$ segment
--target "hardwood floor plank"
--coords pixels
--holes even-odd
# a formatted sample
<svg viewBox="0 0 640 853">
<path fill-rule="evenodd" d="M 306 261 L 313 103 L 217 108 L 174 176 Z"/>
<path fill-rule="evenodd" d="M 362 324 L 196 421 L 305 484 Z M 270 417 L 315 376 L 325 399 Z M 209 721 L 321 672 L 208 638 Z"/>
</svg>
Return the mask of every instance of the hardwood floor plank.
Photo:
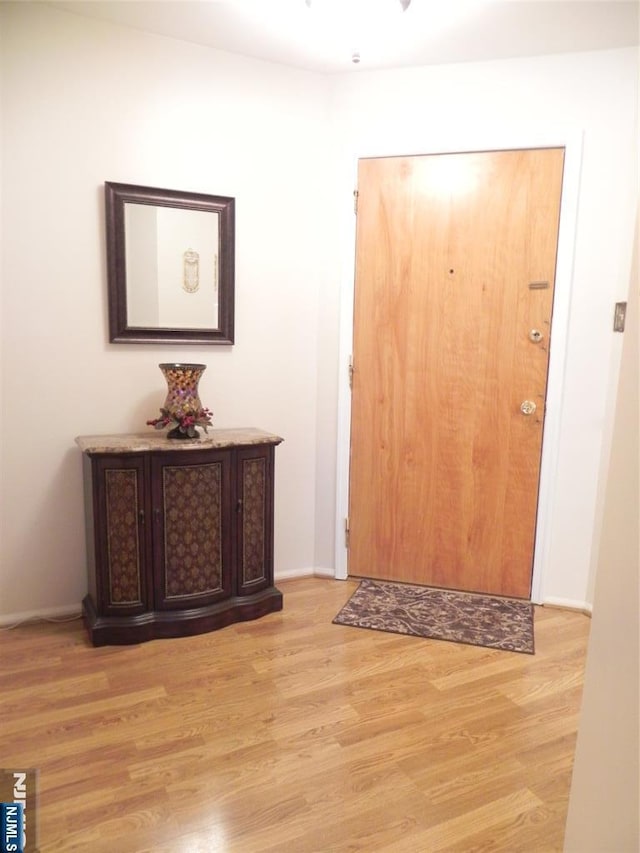
<svg viewBox="0 0 640 853">
<path fill-rule="evenodd" d="M 419 850 L 434 853 L 438 851 L 466 851 L 473 850 L 470 839 L 480 831 L 482 835 L 502 832 L 504 827 L 525 821 L 527 815 L 535 811 L 542 802 L 525 787 L 500 798 L 456 816 L 437 823 L 407 839 L 400 839 L 387 846 L 375 848 L 377 853 L 401 853 Z"/>
<path fill-rule="evenodd" d="M 27 624 L 0 634 L 3 650 L 0 662 L 0 767 L 39 767 L 41 853 L 298 853 L 492 851 L 537 853 L 561 850 L 578 719 L 590 619 L 580 614 L 536 607 L 536 655 L 531 656 L 333 625 L 332 620 L 358 584 L 308 578 L 282 582 L 284 611 L 204 635 L 119 647 L 91 648 L 80 622 Z"/>
<path fill-rule="evenodd" d="M 394 843 L 424 829 L 422 820 L 425 810 L 424 799 L 416 792 L 407 791 L 405 787 L 396 792 L 392 786 L 387 786 L 383 808 L 377 802 L 368 804 L 358 810 L 354 809 L 350 801 L 341 803 L 338 808 L 316 809 L 301 813 L 297 817 L 296 833 L 289 844 L 284 845 L 277 827 L 259 835 L 249 836 L 228 847 L 229 853 L 281 853 L 288 848 L 297 853 L 326 853 L 330 851 L 359 851 L 371 853 L 386 843 Z M 330 787 L 330 778 L 325 787 Z M 422 849 L 415 846 L 414 851 Z"/>
</svg>

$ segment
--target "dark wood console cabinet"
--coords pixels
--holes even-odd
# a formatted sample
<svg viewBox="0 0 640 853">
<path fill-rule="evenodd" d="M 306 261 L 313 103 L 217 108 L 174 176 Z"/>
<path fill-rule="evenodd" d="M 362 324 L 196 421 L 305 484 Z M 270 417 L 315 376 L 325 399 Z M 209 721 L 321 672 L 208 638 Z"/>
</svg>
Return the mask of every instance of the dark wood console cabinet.
<svg viewBox="0 0 640 853">
<path fill-rule="evenodd" d="M 157 434 L 77 437 L 76 442 L 83 452 L 89 591 L 83 602 L 83 618 L 93 645 L 137 643 L 155 638 L 186 636 L 219 629 L 233 622 L 255 619 L 282 608 L 282 596 L 273 581 L 273 507 L 275 446 L 283 439 L 256 429 L 212 430 L 198 440 L 176 441 Z"/>
</svg>

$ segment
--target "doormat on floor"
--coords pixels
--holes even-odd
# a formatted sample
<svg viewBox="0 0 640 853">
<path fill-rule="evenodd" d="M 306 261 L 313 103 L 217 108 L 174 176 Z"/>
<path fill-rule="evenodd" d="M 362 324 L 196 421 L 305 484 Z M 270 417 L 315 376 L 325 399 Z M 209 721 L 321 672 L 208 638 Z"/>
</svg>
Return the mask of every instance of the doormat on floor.
<svg viewBox="0 0 640 853">
<path fill-rule="evenodd" d="M 453 591 L 415 585 L 365 579 L 332 622 L 336 624 L 448 641 L 528 654 L 535 654 L 533 606 L 530 602 L 486 595 Z"/>
</svg>

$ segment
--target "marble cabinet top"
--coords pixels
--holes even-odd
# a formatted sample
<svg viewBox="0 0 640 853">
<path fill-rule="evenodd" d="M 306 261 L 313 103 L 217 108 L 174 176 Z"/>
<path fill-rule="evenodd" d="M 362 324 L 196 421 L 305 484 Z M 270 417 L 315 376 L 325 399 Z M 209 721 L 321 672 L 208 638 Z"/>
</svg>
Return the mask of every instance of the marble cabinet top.
<svg viewBox="0 0 640 853">
<path fill-rule="evenodd" d="M 79 436 L 74 439 L 76 443 L 84 453 L 90 454 L 111 453 L 116 454 L 141 452 L 202 450 L 238 446 L 247 446 L 265 444 L 278 444 L 283 441 L 282 437 L 254 428 L 210 429 L 208 433 L 199 430 L 200 438 L 182 440 L 168 439 L 165 431 L 160 432 L 150 428 L 148 432 L 131 434 Z"/>
</svg>

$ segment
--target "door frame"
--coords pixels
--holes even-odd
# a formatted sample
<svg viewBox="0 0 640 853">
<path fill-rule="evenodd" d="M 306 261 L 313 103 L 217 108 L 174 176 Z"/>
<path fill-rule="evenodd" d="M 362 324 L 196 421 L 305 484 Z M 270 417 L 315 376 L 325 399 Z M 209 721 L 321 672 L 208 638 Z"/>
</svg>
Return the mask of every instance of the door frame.
<svg viewBox="0 0 640 853">
<path fill-rule="evenodd" d="M 460 140 L 449 139 L 439 142 L 432 138 L 420 147 L 381 146 L 373 151 L 358 151 L 350 155 L 351 190 L 345 192 L 348 202 L 344 207 L 342 216 L 343 254 L 340 314 L 335 539 L 335 579 L 346 579 L 348 575 L 348 553 L 345 544 L 345 523 L 349 510 L 349 471 L 351 416 L 351 394 L 349 380 L 349 368 L 353 345 L 353 307 L 355 276 L 356 225 L 351 192 L 357 187 L 358 160 L 368 157 L 407 156 L 558 147 L 565 149 L 553 309 L 552 329 L 546 402 L 547 408 L 544 424 L 531 593 L 531 602 L 542 604 L 545 573 L 549 564 L 561 427 L 567 347 L 583 141 L 583 130 L 565 128 L 541 133 L 539 129 L 518 132 L 512 137 L 504 132 L 473 138 L 471 134 Z"/>
</svg>

